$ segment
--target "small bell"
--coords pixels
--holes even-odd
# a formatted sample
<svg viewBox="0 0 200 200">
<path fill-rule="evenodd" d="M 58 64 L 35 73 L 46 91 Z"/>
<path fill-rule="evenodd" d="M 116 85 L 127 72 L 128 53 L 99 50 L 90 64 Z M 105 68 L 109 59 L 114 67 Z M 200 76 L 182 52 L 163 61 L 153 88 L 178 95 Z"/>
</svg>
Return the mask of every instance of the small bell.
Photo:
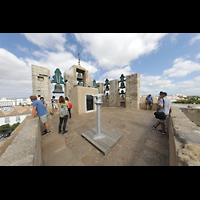
<svg viewBox="0 0 200 200">
<path fill-rule="evenodd" d="M 61 85 L 58 83 L 56 83 L 53 93 L 64 93 L 64 92 Z"/>
</svg>

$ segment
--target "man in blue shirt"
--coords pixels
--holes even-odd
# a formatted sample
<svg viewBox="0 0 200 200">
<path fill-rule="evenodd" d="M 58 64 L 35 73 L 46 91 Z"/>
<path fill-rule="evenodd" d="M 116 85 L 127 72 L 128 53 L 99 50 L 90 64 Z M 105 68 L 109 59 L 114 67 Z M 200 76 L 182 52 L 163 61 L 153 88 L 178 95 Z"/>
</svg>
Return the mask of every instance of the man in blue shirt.
<svg viewBox="0 0 200 200">
<path fill-rule="evenodd" d="M 36 113 L 36 110 L 38 114 L 41 121 L 44 125 L 46 129 L 42 135 L 48 134 L 50 133 L 48 121 L 48 112 L 45 107 L 43 103 L 40 101 L 38 101 L 36 96 L 30 96 L 30 98 L 33 103 L 32 116 L 28 119 L 33 119 Z"/>
<path fill-rule="evenodd" d="M 150 93 L 147 97 L 146 96 L 145 102 L 147 106 L 147 111 L 149 107 L 150 105 L 150 111 L 152 108 L 153 103 L 153 99 Z"/>
</svg>

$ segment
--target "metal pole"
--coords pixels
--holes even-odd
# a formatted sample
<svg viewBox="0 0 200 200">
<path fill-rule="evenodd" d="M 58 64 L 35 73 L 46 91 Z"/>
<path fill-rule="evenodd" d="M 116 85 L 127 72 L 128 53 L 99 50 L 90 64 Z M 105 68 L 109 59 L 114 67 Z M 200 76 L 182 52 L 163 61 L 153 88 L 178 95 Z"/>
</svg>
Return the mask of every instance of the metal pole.
<svg viewBox="0 0 200 200">
<path fill-rule="evenodd" d="M 100 105 L 97 105 L 97 134 L 100 135 Z"/>
<path fill-rule="evenodd" d="M 102 135 L 100 129 L 100 107 L 103 102 L 101 102 L 101 96 L 103 95 L 92 95 L 97 98 L 97 101 L 95 103 L 97 106 L 97 132 L 94 138 L 92 139 L 96 140 L 101 139 L 106 137 Z"/>
</svg>

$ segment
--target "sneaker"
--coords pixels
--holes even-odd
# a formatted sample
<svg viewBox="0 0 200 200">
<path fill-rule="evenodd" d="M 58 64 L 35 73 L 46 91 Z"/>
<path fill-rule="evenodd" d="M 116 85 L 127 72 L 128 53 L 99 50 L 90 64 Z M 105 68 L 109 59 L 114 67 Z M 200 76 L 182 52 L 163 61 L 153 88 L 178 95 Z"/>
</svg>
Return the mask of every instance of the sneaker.
<svg viewBox="0 0 200 200">
<path fill-rule="evenodd" d="M 45 131 L 42 132 L 42 135 L 47 133 L 46 129 Z"/>
<path fill-rule="evenodd" d="M 42 134 L 42 136 L 47 135 L 51 133 L 51 131 L 47 132 L 46 130 L 46 132 Z"/>
<path fill-rule="evenodd" d="M 68 131 L 69 130 L 65 131 L 62 133 L 63 135 L 68 132 Z"/>
<path fill-rule="evenodd" d="M 155 130 L 156 130 L 156 128 L 153 124 L 152 128 Z"/>
<path fill-rule="evenodd" d="M 162 133 L 164 135 L 167 133 L 162 131 L 163 130 L 158 130 L 158 132 Z"/>
</svg>

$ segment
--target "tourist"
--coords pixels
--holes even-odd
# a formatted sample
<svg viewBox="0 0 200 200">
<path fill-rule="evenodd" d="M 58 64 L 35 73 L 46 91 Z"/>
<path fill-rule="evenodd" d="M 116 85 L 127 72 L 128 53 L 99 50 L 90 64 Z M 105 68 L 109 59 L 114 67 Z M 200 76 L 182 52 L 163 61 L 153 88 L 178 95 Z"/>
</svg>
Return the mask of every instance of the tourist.
<svg viewBox="0 0 200 200">
<path fill-rule="evenodd" d="M 47 108 L 47 104 L 44 100 L 44 97 L 40 97 L 40 101 L 45 105 L 45 108 Z"/>
<path fill-rule="evenodd" d="M 150 111 L 152 108 L 153 103 L 153 99 L 150 93 L 146 98 L 145 101 L 147 107 L 146 108 L 147 111 L 150 105 Z"/>
<path fill-rule="evenodd" d="M 40 101 L 38 101 L 36 96 L 30 96 L 30 99 L 33 103 L 32 116 L 28 119 L 33 119 L 35 117 L 36 113 L 36 110 L 38 114 L 41 122 L 43 123 L 46 129 L 42 134 L 42 135 L 49 134 L 50 132 L 48 121 L 48 112 L 45 107 L 43 103 Z"/>
<path fill-rule="evenodd" d="M 52 105 L 54 109 L 54 112 L 56 110 L 57 111 L 58 110 L 58 106 L 56 101 L 55 96 L 52 96 L 52 100 L 51 98 L 52 102 Z"/>
<path fill-rule="evenodd" d="M 68 113 L 69 115 L 68 109 L 70 108 L 67 102 L 65 102 L 65 98 L 62 96 L 60 96 L 59 99 L 58 108 L 59 106 L 59 116 L 60 120 L 59 127 L 59 135 L 62 131 L 61 129 L 62 127 L 62 123 L 63 125 L 63 133 L 61 134 L 64 134 L 68 132 L 68 130 L 66 130 L 66 126 L 68 118 Z"/>
<path fill-rule="evenodd" d="M 68 98 L 69 97 L 65 97 L 65 99 L 67 102 L 70 108 L 68 108 L 69 114 L 69 118 L 71 118 L 71 111 L 72 105 Z"/>
<path fill-rule="evenodd" d="M 157 112 L 164 112 L 166 117 L 172 112 L 171 103 L 171 102 L 167 97 L 166 98 L 167 94 L 166 92 L 160 92 L 160 97 L 161 97 L 158 104 Z M 157 131 L 163 134 L 166 134 L 165 127 L 165 120 L 160 120 L 159 118 L 157 124 L 152 126 L 154 130 L 155 129 L 160 125 L 161 125 L 162 130 L 159 130 Z"/>
</svg>

